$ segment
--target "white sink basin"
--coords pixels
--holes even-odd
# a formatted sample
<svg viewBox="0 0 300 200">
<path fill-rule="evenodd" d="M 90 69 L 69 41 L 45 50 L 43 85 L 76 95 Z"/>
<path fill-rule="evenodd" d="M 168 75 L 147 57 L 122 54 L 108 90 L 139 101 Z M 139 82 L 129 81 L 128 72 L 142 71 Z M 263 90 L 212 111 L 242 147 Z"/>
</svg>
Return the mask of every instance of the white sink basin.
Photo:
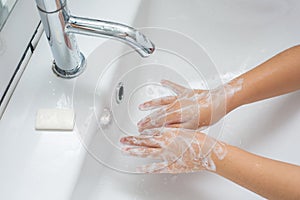
<svg viewBox="0 0 300 200">
<path fill-rule="evenodd" d="M 204 172 L 191 174 L 171 175 L 164 174 L 160 175 L 140 174 L 136 172 L 135 167 L 151 161 L 126 156 L 121 153 L 120 137 L 126 135 L 137 135 L 136 122 L 150 112 L 143 113 L 137 109 L 138 105 L 144 101 L 162 96 L 172 94 L 169 90 L 163 88 L 158 84 L 161 79 L 169 79 L 190 87 L 199 88 L 213 88 L 247 70 L 271 56 L 279 49 L 292 44 L 292 40 L 287 40 L 283 43 L 276 41 L 283 33 L 278 33 L 273 39 L 269 38 L 270 29 L 279 31 L 278 26 L 294 14 L 291 10 L 295 2 L 282 3 L 278 2 L 261 3 L 257 1 L 247 5 L 224 1 L 217 4 L 204 2 L 184 3 L 180 1 L 153 1 L 141 3 L 137 14 L 136 21 L 137 26 L 146 26 L 140 30 L 155 43 L 157 49 L 155 53 L 148 58 L 142 59 L 132 50 L 116 42 L 108 41 L 100 46 L 89 55 L 87 71 L 77 79 L 74 89 L 74 106 L 77 116 L 77 132 L 87 152 L 83 166 L 71 199 L 99 199 L 103 198 L 122 199 L 220 199 L 225 197 L 235 199 L 261 199 L 257 195 L 215 175 Z M 281 116 L 274 117 L 274 113 L 285 110 L 285 117 L 300 119 L 300 110 L 293 111 L 292 106 L 297 107 L 300 92 L 294 94 L 254 104 L 238 110 L 228 116 L 226 120 L 220 122 L 205 132 L 230 143 L 263 155 L 296 163 L 300 161 L 290 155 L 289 145 L 278 154 L 277 143 L 283 145 L 281 139 L 288 134 L 295 139 L 300 137 L 293 131 L 298 125 L 286 120 Z M 290 27 L 291 31 L 299 32 L 300 28 Z M 161 4 L 171 5 L 168 9 Z M 272 123 L 274 120 L 278 122 L 277 126 Z M 283 131 L 282 126 L 289 127 Z"/>
<path fill-rule="evenodd" d="M 300 43 L 300 28 L 299 19 L 300 2 L 296 0 L 281 1 L 277 0 L 253 0 L 248 2 L 231 0 L 212 1 L 200 0 L 195 1 L 163 0 L 141 1 L 137 0 L 119 1 L 77 1 L 69 1 L 69 6 L 74 14 L 117 21 L 139 28 L 156 44 L 157 49 L 154 55 L 144 59 L 124 45 L 114 41 L 105 41 L 97 38 L 77 37 L 80 48 L 88 59 L 87 69 L 78 79 L 64 80 L 55 77 L 50 68 L 52 58 L 46 39 L 43 37 L 23 75 L 0 122 L 0 199 L 54 199 L 58 200 L 105 199 L 129 200 L 139 199 L 262 199 L 261 197 L 219 176 L 206 172 L 176 175 L 164 174 L 157 175 L 136 173 L 135 167 L 151 161 L 125 156 L 120 151 L 119 137 L 127 134 L 134 135 L 138 134 L 135 124 L 142 117 L 149 113 L 139 111 L 136 106 L 145 100 L 172 93 L 158 85 L 160 79 L 170 79 L 190 87 L 205 88 L 212 88 L 250 69 L 284 49 Z M 299 106 L 300 91 L 287 95 L 244 106 L 232 112 L 222 121 L 206 131 L 206 133 L 256 154 L 300 165 L 299 148 L 300 111 Z M 62 132 L 34 131 L 35 112 L 40 108 L 73 107 L 76 113 L 76 127 L 72 133 Z"/>
<path fill-rule="evenodd" d="M 189 88 L 213 88 L 222 83 L 216 68 L 204 50 L 194 41 L 179 33 L 165 29 L 150 28 L 141 30 L 156 43 L 156 52 L 148 58 L 141 58 L 136 52 L 131 49 L 127 48 L 122 49 L 122 45 L 113 41 L 108 41 L 100 46 L 89 56 L 87 69 L 83 75 L 77 78 L 76 84 L 74 88 L 74 108 L 77 116 L 76 120 L 79 135 L 90 153 L 101 162 L 117 170 L 136 173 L 136 167 L 141 164 L 136 159 L 122 155 L 119 140 L 122 136 L 139 134 L 137 130 L 137 123 L 140 119 L 151 111 L 145 112 L 139 111 L 138 106 L 147 100 L 174 94 L 171 90 L 165 88 L 160 85 L 161 79 L 166 79 L 183 84 Z M 221 122 L 213 128 L 208 131 L 210 136 L 217 137 L 221 134 Z M 102 55 L 103 59 L 99 60 L 99 55 Z"/>
</svg>

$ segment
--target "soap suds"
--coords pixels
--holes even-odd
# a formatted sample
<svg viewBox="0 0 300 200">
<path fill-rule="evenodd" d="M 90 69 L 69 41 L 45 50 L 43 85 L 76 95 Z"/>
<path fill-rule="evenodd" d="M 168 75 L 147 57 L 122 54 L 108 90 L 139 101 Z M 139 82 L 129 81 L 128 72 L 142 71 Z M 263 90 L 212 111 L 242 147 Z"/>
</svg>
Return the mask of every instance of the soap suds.
<svg viewBox="0 0 300 200">
<path fill-rule="evenodd" d="M 198 134 L 191 130 L 164 129 L 164 133 L 160 136 L 151 138 L 142 136 L 136 137 L 129 137 L 125 143 L 126 144 L 139 146 L 137 147 L 128 147 L 122 149 L 128 154 L 134 156 L 146 158 L 152 158 L 160 160 L 161 162 L 149 164 L 138 168 L 138 172 L 151 173 L 173 173 L 192 172 L 205 169 L 213 171 L 217 170 L 211 157 L 211 153 L 215 153 L 219 159 L 223 159 L 227 152 L 224 145 L 207 136 L 205 140 L 198 138 Z M 215 144 L 209 153 L 203 152 L 203 147 L 207 141 L 208 145 Z M 150 145 L 153 143 L 160 145 L 154 148 Z M 139 147 L 142 143 L 143 147 Z"/>
</svg>

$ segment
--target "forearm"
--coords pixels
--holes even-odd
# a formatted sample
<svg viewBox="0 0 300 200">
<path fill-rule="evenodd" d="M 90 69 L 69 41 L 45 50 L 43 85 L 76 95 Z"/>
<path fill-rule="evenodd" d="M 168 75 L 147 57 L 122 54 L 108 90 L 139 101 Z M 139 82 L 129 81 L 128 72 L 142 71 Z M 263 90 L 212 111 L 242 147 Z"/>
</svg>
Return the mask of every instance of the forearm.
<svg viewBox="0 0 300 200">
<path fill-rule="evenodd" d="M 229 112 L 238 106 L 250 103 L 264 99 L 269 98 L 280 95 L 295 91 L 300 89 L 300 46 L 296 46 L 284 51 L 265 62 L 253 69 L 245 73 L 228 83 L 229 86 L 235 87 L 238 82 L 242 82 L 241 89 L 228 99 L 228 110 Z"/>
<path fill-rule="evenodd" d="M 227 145 L 228 152 L 224 159 L 220 161 L 215 155 L 211 155 L 216 165 L 216 173 L 248 189 L 256 193 L 269 199 L 300 199 L 300 192 L 299 188 L 300 182 L 300 166 L 293 165 L 286 163 L 265 158 L 249 153 L 233 146 Z"/>
</svg>

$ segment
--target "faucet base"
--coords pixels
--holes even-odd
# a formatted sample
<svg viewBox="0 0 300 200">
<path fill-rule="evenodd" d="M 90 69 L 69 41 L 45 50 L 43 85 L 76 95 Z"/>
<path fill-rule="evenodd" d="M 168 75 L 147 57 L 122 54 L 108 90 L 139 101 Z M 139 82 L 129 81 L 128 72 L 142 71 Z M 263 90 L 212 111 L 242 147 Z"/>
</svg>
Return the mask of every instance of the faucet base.
<svg viewBox="0 0 300 200">
<path fill-rule="evenodd" d="M 74 78 L 80 75 L 85 70 L 86 66 L 86 61 L 85 57 L 81 52 L 80 54 L 80 64 L 79 62 L 78 66 L 71 70 L 64 70 L 59 67 L 56 65 L 55 60 L 53 62 L 52 69 L 54 73 L 58 76 L 62 78 L 69 79 Z"/>
</svg>

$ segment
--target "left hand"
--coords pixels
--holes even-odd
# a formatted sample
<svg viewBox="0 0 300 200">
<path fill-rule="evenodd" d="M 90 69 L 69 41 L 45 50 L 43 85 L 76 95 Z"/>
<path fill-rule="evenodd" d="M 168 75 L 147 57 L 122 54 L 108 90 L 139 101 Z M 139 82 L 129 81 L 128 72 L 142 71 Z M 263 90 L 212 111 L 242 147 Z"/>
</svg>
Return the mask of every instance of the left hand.
<svg viewBox="0 0 300 200">
<path fill-rule="evenodd" d="M 138 124 L 139 131 L 142 132 L 147 129 L 162 127 L 175 128 L 181 128 L 194 129 L 194 130 L 208 126 L 216 122 L 222 118 L 226 113 L 226 101 L 223 87 L 220 87 L 214 90 L 198 90 L 186 88 L 182 86 L 167 80 L 162 80 L 161 82 L 162 86 L 167 87 L 174 91 L 177 94 L 174 96 L 169 96 L 156 99 L 149 101 L 144 103 L 139 106 L 140 110 L 150 110 L 158 108 L 159 109 L 155 111 L 141 120 Z"/>
<path fill-rule="evenodd" d="M 162 162 L 150 164 L 138 168 L 138 171 L 149 173 L 182 173 L 193 172 L 203 170 L 215 170 L 215 165 L 211 158 L 211 154 L 213 151 L 220 160 L 225 156 L 226 149 L 224 144 L 213 139 L 200 132 L 188 130 L 170 128 L 166 128 L 162 130 L 155 129 L 147 130 L 148 135 L 132 136 L 123 137 L 120 141 L 128 147 L 123 148 L 124 153 L 134 156 L 145 158 L 152 158 L 161 160 Z"/>
</svg>

